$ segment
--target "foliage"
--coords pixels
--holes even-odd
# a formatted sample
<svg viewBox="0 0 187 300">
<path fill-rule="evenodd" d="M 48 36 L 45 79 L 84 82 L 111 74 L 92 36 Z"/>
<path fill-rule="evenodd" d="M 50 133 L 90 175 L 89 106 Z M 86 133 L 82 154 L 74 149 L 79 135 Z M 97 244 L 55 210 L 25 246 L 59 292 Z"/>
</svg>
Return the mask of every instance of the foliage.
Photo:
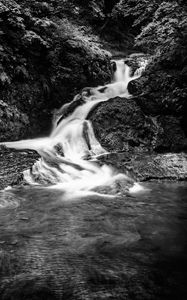
<svg viewBox="0 0 187 300">
<path fill-rule="evenodd" d="M 136 41 L 136 45 L 141 47 L 144 50 L 154 54 L 159 60 L 165 64 L 171 63 L 176 65 L 183 63 L 186 58 L 186 41 L 187 33 L 186 29 L 187 24 L 186 13 L 184 9 L 175 1 L 171 2 L 162 2 L 156 11 L 155 11 L 151 22 L 142 29 L 141 33 L 137 36 Z"/>
<path fill-rule="evenodd" d="M 154 12 L 155 12 L 159 5 L 161 1 L 159 0 L 154 0 L 150 2 L 149 0 L 127 0 L 129 1 L 124 0 L 120 0 L 120 2 L 114 7 L 113 14 L 114 17 L 117 18 L 121 17 L 126 18 L 131 18 L 131 25 L 134 26 L 141 26 L 141 25 L 146 23 L 151 19 Z"/>
<path fill-rule="evenodd" d="M 131 28 L 135 28 L 134 34 L 136 35 L 135 40 L 135 45 L 137 48 L 154 55 L 157 60 L 165 65 L 173 64 L 183 64 L 186 60 L 186 43 L 187 30 L 186 32 L 187 24 L 187 15 L 185 3 L 184 1 L 167 1 L 155 0 L 151 1 L 147 0 L 121 0 L 114 8 L 112 14 L 112 18 L 118 20 L 123 20 L 124 24 L 129 23 Z"/>
<path fill-rule="evenodd" d="M 0 0 L 0 99 L 12 106 L 16 106 L 18 110 L 29 116 L 33 132 L 37 130 L 43 130 L 51 125 L 51 112 L 53 108 L 58 108 L 64 103 L 68 102 L 83 86 L 96 85 L 110 80 L 110 74 L 109 53 L 100 48 L 100 41 L 98 36 L 94 35 L 87 18 L 94 20 L 103 18 L 102 3 L 98 1 L 88 1 L 85 6 L 85 1 L 81 0 L 51 0 L 47 1 L 23 0 L 18 1 L 10 0 Z M 42 117 L 41 125 L 36 121 Z"/>
</svg>

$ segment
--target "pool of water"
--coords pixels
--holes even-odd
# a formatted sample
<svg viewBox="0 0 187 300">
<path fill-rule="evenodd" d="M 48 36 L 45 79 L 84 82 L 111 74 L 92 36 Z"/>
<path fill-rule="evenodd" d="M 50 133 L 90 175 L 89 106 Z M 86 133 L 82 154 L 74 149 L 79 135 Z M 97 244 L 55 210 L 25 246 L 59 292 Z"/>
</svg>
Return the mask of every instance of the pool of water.
<svg viewBox="0 0 187 300">
<path fill-rule="evenodd" d="M 38 188 L 25 188 L 0 192 L 0 299 L 5 300 L 38 299 L 92 299 L 120 299 L 124 300 L 171 299 L 187 300 L 187 290 L 186 286 L 187 278 L 187 183 L 183 182 L 157 183 L 145 183 L 146 191 L 131 195 L 125 195 L 113 198 L 95 196 L 70 200 L 65 197 L 60 191 Z"/>
</svg>

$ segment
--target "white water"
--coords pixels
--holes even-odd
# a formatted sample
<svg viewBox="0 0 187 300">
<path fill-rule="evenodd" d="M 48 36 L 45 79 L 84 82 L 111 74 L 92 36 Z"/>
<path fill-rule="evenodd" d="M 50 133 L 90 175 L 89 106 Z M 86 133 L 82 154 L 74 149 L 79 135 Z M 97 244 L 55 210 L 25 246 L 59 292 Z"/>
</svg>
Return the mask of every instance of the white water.
<svg viewBox="0 0 187 300">
<path fill-rule="evenodd" d="M 125 64 L 123 60 L 116 61 L 117 68 L 115 73 L 113 82 L 104 86 L 83 90 L 81 95 L 77 95 L 70 104 L 65 104 L 57 113 L 56 119 L 51 135 L 45 138 L 41 138 L 12 142 L 0 143 L 10 148 L 20 149 L 32 149 L 37 151 L 42 158 L 34 164 L 31 170 L 24 171 L 24 179 L 31 185 L 44 185 L 48 187 L 53 187 L 61 189 L 71 197 L 78 196 L 89 195 L 99 188 L 107 185 L 111 188 L 115 181 L 124 180 L 127 185 L 133 181 L 124 174 L 116 174 L 111 167 L 104 165 L 101 166 L 92 161 L 98 156 L 107 153 L 97 140 L 94 133 L 91 122 L 85 119 L 91 110 L 99 103 L 108 100 L 117 96 L 126 97 L 132 96 L 128 93 L 127 86 L 129 82 L 136 79 L 141 76 L 141 70 L 136 71 L 135 75 L 131 77 L 130 72 L 130 68 Z M 63 115 L 81 98 L 83 103 L 78 105 L 73 111 L 63 118 Z"/>
</svg>

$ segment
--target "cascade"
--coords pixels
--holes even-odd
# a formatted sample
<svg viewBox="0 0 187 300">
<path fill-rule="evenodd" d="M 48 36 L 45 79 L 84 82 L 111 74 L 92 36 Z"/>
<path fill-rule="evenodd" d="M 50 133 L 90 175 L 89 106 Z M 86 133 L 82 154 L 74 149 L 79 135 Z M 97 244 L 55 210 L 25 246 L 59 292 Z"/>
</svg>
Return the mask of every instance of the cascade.
<svg viewBox="0 0 187 300">
<path fill-rule="evenodd" d="M 107 152 L 100 144 L 96 138 L 94 132 L 91 122 L 86 119 L 89 113 L 98 103 L 106 101 L 117 96 L 126 97 L 131 97 L 127 88 L 129 82 L 136 79 L 141 76 L 141 70 L 137 72 L 131 77 L 131 71 L 129 66 L 125 64 L 123 60 L 116 60 L 116 69 L 112 83 L 94 88 L 84 88 L 81 93 L 75 96 L 72 102 L 64 105 L 56 112 L 56 117 L 54 121 L 52 132 L 48 137 L 24 140 L 13 142 L 0 143 L 10 148 L 14 148 L 19 150 L 24 149 L 32 149 L 38 152 L 41 157 L 33 166 L 30 170 L 24 171 L 24 178 L 29 185 L 40 185 L 49 188 L 54 187 L 62 190 L 73 197 L 94 194 L 97 189 L 102 186 L 111 186 L 117 180 L 123 180 L 132 184 L 132 179 L 125 175 L 117 173 L 109 166 L 105 165 L 99 165 L 96 161 L 98 156 L 103 155 Z"/>
</svg>

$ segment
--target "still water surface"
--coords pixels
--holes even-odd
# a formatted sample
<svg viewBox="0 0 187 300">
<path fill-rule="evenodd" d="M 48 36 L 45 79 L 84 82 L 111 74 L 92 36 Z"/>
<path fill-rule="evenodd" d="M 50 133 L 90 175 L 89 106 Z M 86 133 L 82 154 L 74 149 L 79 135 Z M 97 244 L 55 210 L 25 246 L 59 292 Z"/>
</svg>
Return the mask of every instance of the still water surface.
<svg viewBox="0 0 187 300">
<path fill-rule="evenodd" d="M 94 196 L 80 199 L 68 200 L 58 191 L 39 188 L 25 188 L 0 193 L 0 299 L 4 300 L 37 299 L 128 299 L 132 300 L 141 299 L 171 299 L 180 300 L 187 299 L 187 256 L 186 252 L 187 232 L 187 183 L 147 183 L 143 185 L 150 190 L 137 194 L 117 197 L 112 199 Z M 6 208 L 7 200 L 9 204 Z"/>
</svg>

